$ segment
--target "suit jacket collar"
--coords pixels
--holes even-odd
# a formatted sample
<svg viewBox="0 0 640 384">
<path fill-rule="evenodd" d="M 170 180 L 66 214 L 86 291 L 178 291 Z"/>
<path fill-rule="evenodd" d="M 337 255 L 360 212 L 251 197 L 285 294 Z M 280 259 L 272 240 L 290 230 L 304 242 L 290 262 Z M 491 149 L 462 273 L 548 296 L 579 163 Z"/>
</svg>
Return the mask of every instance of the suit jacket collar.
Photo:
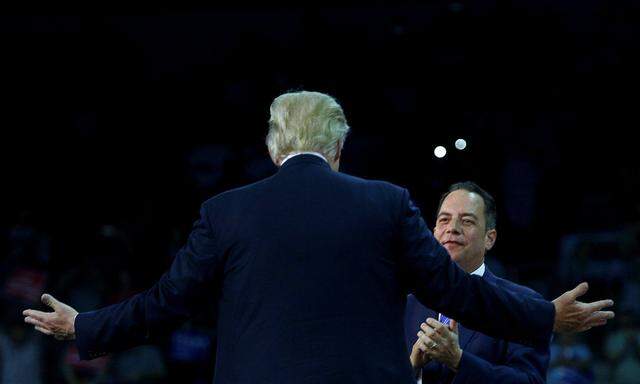
<svg viewBox="0 0 640 384">
<path fill-rule="evenodd" d="M 488 267 L 487 268 L 485 263 L 485 272 L 483 276 L 484 279 L 491 283 L 495 283 L 497 279 L 497 277 L 492 273 Z"/>
<path fill-rule="evenodd" d="M 459 340 L 460 348 L 464 350 L 469 343 L 476 337 L 477 332 L 466 328 L 460 324 L 459 325 Z"/>
<path fill-rule="evenodd" d="M 330 165 L 326 161 L 319 157 L 311 154 L 301 154 L 293 157 L 289 159 L 280 167 L 279 172 L 283 171 L 290 168 L 306 164 L 309 165 L 316 165 L 324 167 L 328 169 L 331 169 Z"/>
</svg>

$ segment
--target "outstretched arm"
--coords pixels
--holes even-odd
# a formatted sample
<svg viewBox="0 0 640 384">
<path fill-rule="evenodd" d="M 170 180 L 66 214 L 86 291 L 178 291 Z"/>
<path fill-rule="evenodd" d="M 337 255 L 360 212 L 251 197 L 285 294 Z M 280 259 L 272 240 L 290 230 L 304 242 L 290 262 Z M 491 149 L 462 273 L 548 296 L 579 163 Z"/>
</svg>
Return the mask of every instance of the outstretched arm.
<svg viewBox="0 0 640 384">
<path fill-rule="evenodd" d="M 612 300 L 604 300 L 592 303 L 581 303 L 576 299 L 587 291 L 588 287 L 585 282 L 554 300 L 553 304 L 545 300 L 522 296 L 489 283 L 476 276 L 468 275 L 451 260 L 446 250 L 435 239 L 420 215 L 419 209 L 411 202 L 407 191 L 403 190 L 400 204 L 402 213 L 399 219 L 398 234 L 400 249 L 400 261 L 410 289 L 421 302 L 426 306 L 455 318 L 470 328 L 478 330 L 490 336 L 527 345 L 544 345 L 550 339 L 552 331 L 561 332 L 579 332 L 604 323 L 613 317 L 613 312 L 600 310 L 613 304 Z"/>
</svg>

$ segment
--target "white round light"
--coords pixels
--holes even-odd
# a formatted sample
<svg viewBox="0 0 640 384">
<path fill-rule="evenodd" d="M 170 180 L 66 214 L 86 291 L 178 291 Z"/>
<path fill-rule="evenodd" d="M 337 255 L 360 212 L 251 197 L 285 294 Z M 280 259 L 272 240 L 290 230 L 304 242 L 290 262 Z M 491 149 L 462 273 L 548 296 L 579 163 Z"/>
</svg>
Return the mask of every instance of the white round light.
<svg viewBox="0 0 640 384">
<path fill-rule="evenodd" d="M 438 158 L 443 158 L 446 154 L 446 148 L 442 146 L 436 146 L 434 150 L 434 155 Z"/>
<path fill-rule="evenodd" d="M 462 150 L 466 148 L 467 144 L 465 140 L 463 139 L 457 139 L 455 142 L 455 148 L 459 150 Z"/>
</svg>

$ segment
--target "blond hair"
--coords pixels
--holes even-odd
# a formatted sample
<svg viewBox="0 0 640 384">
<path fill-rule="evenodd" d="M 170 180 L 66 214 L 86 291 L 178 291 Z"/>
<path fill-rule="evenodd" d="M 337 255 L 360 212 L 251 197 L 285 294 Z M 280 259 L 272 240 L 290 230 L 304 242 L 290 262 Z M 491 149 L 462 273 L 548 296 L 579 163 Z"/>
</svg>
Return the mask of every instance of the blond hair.
<svg viewBox="0 0 640 384">
<path fill-rule="evenodd" d="M 300 91 L 283 94 L 274 99 L 270 107 L 269 131 L 266 138 L 266 143 L 272 159 L 278 164 L 289 154 L 295 152 L 310 151 L 322 153 L 328 160 L 335 158 L 339 149 L 338 143 L 343 144 L 349 129 L 345 116 L 341 107 L 333 97 L 317 92 Z"/>
</svg>

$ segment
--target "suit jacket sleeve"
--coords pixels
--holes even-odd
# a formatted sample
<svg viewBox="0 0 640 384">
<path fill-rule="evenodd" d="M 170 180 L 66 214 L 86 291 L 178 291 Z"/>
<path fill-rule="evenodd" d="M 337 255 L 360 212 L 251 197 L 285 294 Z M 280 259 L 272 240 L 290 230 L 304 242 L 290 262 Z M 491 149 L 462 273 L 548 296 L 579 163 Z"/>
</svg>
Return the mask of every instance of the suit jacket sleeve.
<svg viewBox="0 0 640 384">
<path fill-rule="evenodd" d="M 201 209 L 200 218 L 195 222 L 186 244 L 177 254 L 170 268 L 153 287 L 122 302 L 95 311 L 78 314 L 75 321 L 76 343 L 81 359 L 89 359 L 152 341 L 158 335 L 165 334 L 185 320 L 203 302 L 198 302 L 199 297 L 210 288 L 209 284 L 223 267 L 223 252 L 219 249 L 217 239 L 210 226 L 204 204 Z M 205 305 L 211 305 L 210 298 Z"/>
<path fill-rule="evenodd" d="M 410 201 L 408 191 L 403 190 L 400 205 L 398 232 L 402 273 L 406 278 L 409 290 L 426 306 L 457 320 L 468 328 L 480 331 L 490 336 L 531 346 L 543 346 L 550 340 L 555 314 L 555 307 L 550 302 L 513 293 L 485 281 L 480 277 L 467 274 L 451 260 L 446 250 L 437 242 L 421 217 L 419 209 Z"/>
<path fill-rule="evenodd" d="M 506 360 L 504 364 L 500 365 L 495 365 L 471 353 L 463 352 L 458 371 L 454 379 L 453 384 L 468 384 L 480 382 L 489 382 L 499 384 L 542 384 L 546 382 L 546 374 L 549 363 L 549 349 L 548 345 L 544 348 L 532 348 L 513 343 L 509 343 Z"/>
</svg>

